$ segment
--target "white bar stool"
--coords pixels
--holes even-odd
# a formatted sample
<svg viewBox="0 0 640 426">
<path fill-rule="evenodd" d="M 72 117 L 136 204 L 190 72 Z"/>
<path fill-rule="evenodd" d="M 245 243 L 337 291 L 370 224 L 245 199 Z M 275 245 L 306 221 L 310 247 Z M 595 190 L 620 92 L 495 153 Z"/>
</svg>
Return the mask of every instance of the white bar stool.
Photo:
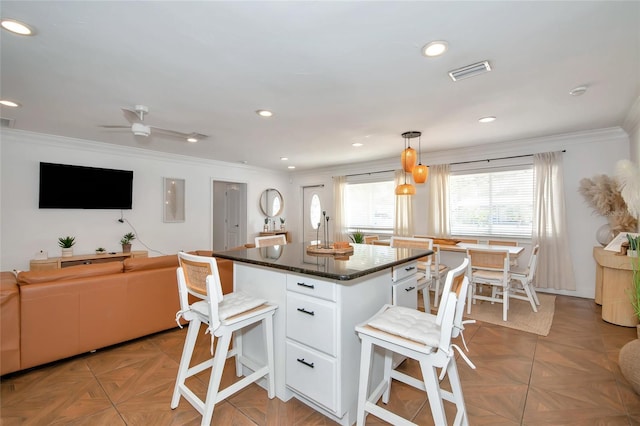
<svg viewBox="0 0 640 426">
<path fill-rule="evenodd" d="M 394 425 L 415 425 L 415 424 L 376 404 L 381 397 L 384 404 L 388 404 L 392 379 L 398 380 L 416 388 L 426 391 L 435 425 L 447 425 L 443 400 L 453 402 L 457 409 L 454 425 L 468 425 L 468 419 L 454 353 L 454 348 L 459 350 L 463 358 L 472 368 L 476 368 L 450 339 L 460 333 L 468 283 L 465 273 L 468 264 L 466 260 L 458 268 L 451 270 L 447 276 L 441 302 L 437 316 L 401 306 L 386 305 L 373 317 L 361 325 L 356 326 L 356 331 L 362 341 L 357 417 L 357 426 L 363 426 L 368 412 Z M 383 379 L 373 391 L 369 394 L 369 383 L 374 345 L 385 349 L 384 370 Z M 420 364 L 423 382 L 392 368 L 393 352 L 417 360 Z M 445 374 L 449 375 L 452 393 L 441 389 L 439 385 Z M 437 375 L 436 368 L 442 368 L 441 377 Z"/>
<path fill-rule="evenodd" d="M 274 371 L 273 318 L 277 306 L 237 291 L 223 296 L 217 265 L 215 258 L 192 255 L 181 252 L 178 254 L 180 266 L 177 270 L 178 286 L 181 309 L 176 316 L 177 323 L 182 318 L 190 322 L 175 384 L 171 405 L 172 410 L 177 407 L 182 396 L 203 415 L 201 425 L 210 425 L 215 405 L 252 383 L 266 376 L 268 387 L 268 396 L 271 400 L 275 395 Z M 267 360 L 267 365 L 261 366 L 242 355 L 241 329 L 258 322 L 262 322 Z M 215 354 L 212 358 L 189 368 L 201 323 L 208 324 L 207 333 L 211 333 L 211 352 L 213 356 L 214 337 L 217 338 Z M 196 396 L 186 385 L 184 380 L 208 368 L 212 368 L 205 401 Z M 220 391 L 219 387 L 226 359 L 235 357 L 237 377 L 241 377 L 242 365 L 247 367 L 254 372 Z M 190 294 L 200 300 L 191 304 L 187 301 Z M 233 349 L 228 349 L 233 336 Z"/>
</svg>

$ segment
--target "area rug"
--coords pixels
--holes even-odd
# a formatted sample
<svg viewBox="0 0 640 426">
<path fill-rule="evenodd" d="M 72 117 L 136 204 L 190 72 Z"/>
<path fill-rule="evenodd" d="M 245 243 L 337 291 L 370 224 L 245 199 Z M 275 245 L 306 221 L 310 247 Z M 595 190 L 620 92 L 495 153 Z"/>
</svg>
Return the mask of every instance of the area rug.
<svg viewBox="0 0 640 426">
<path fill-rule="evenodd" d="M 509 300 L 508 321 L 502 321 L 502 304 L 498 303 L 492 304 L 486 301 L 476 301 L 476 304 L 471 306 L 471 314 L 467 315 L 465 312 L 465 317 L 474 319 L 484 322 L 532 333 L 543 336 L 547 336 L 551 327 L 555 310 L 555 296 L 541 293 L 537 293 L 540 303 L 537 313 L 532 311 L 529 302 L 516 299 Z"/>
</svg>

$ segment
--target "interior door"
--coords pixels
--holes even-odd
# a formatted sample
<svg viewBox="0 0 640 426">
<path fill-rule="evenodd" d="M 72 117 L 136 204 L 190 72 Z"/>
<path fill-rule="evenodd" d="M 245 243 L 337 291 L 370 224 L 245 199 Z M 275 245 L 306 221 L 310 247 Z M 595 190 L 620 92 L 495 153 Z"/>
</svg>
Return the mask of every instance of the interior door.
<svg viewBox="0 0 640 426">
<path fill-rule="evenodd" d="M 323 236 L 324 224 L 321 224 L 323 218 L 322 212 L 325 211 L 324 202 L 325 191 L 324 190 L 324 185 L 316 185 L 314 186 L 307 186 L 303 187 L 303 241 L 307 242 L 317 240 L 324 240 Z M 320 223 L 320 229 L 318 227 Z"/>
<path fill-rule="evenodd" d="M 227 249 L 233 248 L 242 245 L 240 232 L 241 210 L 241 192 L 238 184 L 230 183 L 226 185 L 225 197 L 226 195 L 226 205 L 225 220 L 226 236 L 225 240 Z"/>
<path fill-rule="evenodd" d="M 213 181 L 212 219 L 212 250 L 217 251 L 230 249 L 244 244 L 246 239 L 247 216 L 246 183 L 218 181 Z"/>
</svg>

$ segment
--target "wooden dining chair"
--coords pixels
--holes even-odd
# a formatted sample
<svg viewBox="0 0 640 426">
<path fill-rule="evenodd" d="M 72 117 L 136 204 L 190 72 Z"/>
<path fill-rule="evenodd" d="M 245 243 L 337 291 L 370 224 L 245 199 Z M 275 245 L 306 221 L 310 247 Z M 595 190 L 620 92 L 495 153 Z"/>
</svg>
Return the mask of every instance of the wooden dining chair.
<svg viewBox="0 0 640 426">
<path fill-rule="evenodd" d="M 461 238 L 457 238 L 455 239 L 462 243 L 477 244 L 479 243 L 479 240 L 477 239 Z"/>
<path fill-rule="evenodd" d="M 518 246 L 518 242 L 516 241 L 495 240 L 488 240 L 487 243 L 489 245 L 508 246 Z"/>
<path fill-rule="evenodd" d="M 429 290 L 433 282 L 432 277 L 432 256 L 430 255 L 418 259 L 418 267 L 419 275 L 417 285 L 417 291 L 422 291 L 425 310 L 425 312 L 430 312 L 430 299 Z M 433 240 L 424 238 L 402 237 L 392 236 L 390 244 L 391 247 L 402 248 L 412 248 L 433 250 Z"/>
<path fill-rule="evenodd" d="M 510 268 L 509 254 L 508 250 L 482 249 L 467 249 L 467 258 L 469 258 L 469 270 L 468 274 L 470 282 L 467 305 L 467 314 L 471 314 L 471 305 L 475 304 L 476 300 L 481 300 L 503 304 L 503 321 L 507 321 L 507 315 L 509 307 L 509 296 L 511 276 L 509 268 Z M 486 285 L 491 286 L 491 295 L 485 295 L 478 291 L 480 285 Z"/>
<path fill-rule="evenodd" d="M 286 240 L 286 236 L 283 234 L 278 234 L 278 235 L 255 237 L 255 247 L 265 247 L 277 245 L 286 245 L 287 241 Z"/>
<path fill-rule="evenodd" d="M 439 302 L 440 298 L 440 292 L 441 288 L 442 280 L 446 275 L 450 268 L 445 264 L 441 263 L 440 254 L 440 246 L 434 243 L 432 249 L 435 253 L 431 256 L 433 260 L 431 264 L 431 275 L 433 282 L 431 288 L 435 289 L 434 290 L 434 307 L 438 307 Z M 418 238 L 429 239 L 429 236 L 414 235 L 414 238 Z"/>
<path fill-rule="evenodd" d="M 367 244 L 373 244 L 373 242 L 379 240 L 379 236 L 377 235 L 365 235 L 364 238 L 364 243 Z"/>
</svg>

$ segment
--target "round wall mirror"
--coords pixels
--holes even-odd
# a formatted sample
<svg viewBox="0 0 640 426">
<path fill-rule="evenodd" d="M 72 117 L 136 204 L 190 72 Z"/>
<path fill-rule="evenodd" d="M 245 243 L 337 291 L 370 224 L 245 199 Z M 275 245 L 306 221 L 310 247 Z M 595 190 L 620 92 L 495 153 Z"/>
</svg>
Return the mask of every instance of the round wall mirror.
<svg viewBox="0 0 640 426">
<path fill-rule="evenodd" d="M 284 206 L 284 201 L 282 196 L 280 192 L 273 188 L 268 188 L 262 192 L 260 199 L 260 207 L 263 214 L 268 217 L 274 217 L 279 215 L 282 213 Z"/>
</svg>

